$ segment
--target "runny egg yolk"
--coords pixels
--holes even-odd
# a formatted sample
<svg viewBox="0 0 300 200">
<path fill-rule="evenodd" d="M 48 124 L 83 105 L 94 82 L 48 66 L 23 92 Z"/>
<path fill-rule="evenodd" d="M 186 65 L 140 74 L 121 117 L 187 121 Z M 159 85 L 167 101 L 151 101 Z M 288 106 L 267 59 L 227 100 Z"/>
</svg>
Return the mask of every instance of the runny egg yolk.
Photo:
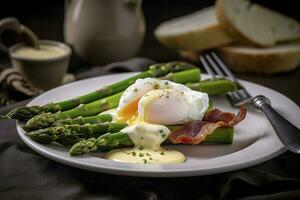
<svg viewBox="0 0 300 200">
<path fill-rule="evenodd" d="M 118 120 L 116 121 L 125 122 L 129 124 L 129 125 L 133 124 L 136 119 L 137 119 L 138 111 L 138 106 L 140 98 L 128 104 L 122 109 L 117 113 L 118 116 Z"/>
<path fill-rule="evenodd" d="M 139 109 L 138 109 L 140 100 L 142 100 L 140 98 L 128 104 L 123 108 L 117 112 L 119 122 L 124 122 L 128 124 L 129 125 L 134 125 L 132 124 L 143 122 L 147 120 L 148 111 L 151 104 L 157 97 L 157 95 L 148 95 L 145 102 L 144 100 L 142 105 L 140 105 L 142 107 L 142 111 L 143 115 L 139 118 Z"/>
</svg>

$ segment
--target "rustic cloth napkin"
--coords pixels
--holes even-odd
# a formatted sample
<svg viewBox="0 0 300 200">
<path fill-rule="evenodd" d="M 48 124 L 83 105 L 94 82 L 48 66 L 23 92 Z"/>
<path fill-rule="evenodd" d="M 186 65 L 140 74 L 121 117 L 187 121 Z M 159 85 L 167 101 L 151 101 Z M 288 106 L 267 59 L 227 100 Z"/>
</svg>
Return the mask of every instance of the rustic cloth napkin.
<svg viewBox="0 0 300 200">
<path fill-rule="evenodd" d="M 25 99 L 36 96 L 44 92 L 43 90 L 36 88 L 32 86 L 26 81 L 21 73 L 15 68 L 10 67 L 12 68 L 6 68 L 2 70 L 0 70 L 0 107 L 6 106 Z M 75 78 L 73 74 L 68 73 L 64 77 L 62 83 L 63 84 L 71 82 L 75 80 Z"/>
<path fill-rule="evenodd" d="M 59 200 L 72 199 L 94 200 L 98 199 L 105 200 L 136 199 L 141 200 L 146 199 L 150 200 L 163 199 L 203 199 L 208 200 L 221 199 L 230 200 L 234 199 L 247 200 L 282 200 L 300 199 L 300 156 L 289 152 L 283 154 L 262 164 L 236 171 L 219 174 L 203 176 L 180 178 L 144 178 L 113 175 L 92 172 L 71 167 L 55 162 L 36 153 L 24 144 L 18 136 L 15 127 L 15 120 L 0 120 L 0 200 L 33 200 L 37 199 L 42 200 Z M 4 114 L 15 105 L 0 110 L 0 114 Z M 101 70 L 95 68 L 92 74 L 97 75 Z M 89 73 L 85 73 L 82 77 L 89 77 Z M 145 59 L 148 66 L 152 61 Z M 26 104 L 26 102 L 20 102 L 17 106 Z M 120 63 L 116 64 L 120 67 L 124 66 Z M 134 66 L 140 66 L 140 63 Z"/>
</svg>

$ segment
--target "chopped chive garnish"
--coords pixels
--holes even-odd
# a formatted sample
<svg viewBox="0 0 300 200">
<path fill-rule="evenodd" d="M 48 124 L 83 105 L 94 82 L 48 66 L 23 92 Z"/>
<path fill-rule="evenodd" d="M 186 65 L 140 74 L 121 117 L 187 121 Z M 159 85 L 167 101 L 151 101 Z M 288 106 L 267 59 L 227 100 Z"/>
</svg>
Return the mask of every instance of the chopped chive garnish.
<svg viewBox="0 0 300 200">
<path fill-rule="evenodd" d="M 156 89 L 154 90 L 160 89 L 160 88 L 159 84 L 155 83 L 157 84 L 154 84 L 153 89 Z"/>
<path fill-rule="evenodd" d="M 138 148 L 141 152 L 144 148 L 143 145 L 142 145 Z"/>
</svg>

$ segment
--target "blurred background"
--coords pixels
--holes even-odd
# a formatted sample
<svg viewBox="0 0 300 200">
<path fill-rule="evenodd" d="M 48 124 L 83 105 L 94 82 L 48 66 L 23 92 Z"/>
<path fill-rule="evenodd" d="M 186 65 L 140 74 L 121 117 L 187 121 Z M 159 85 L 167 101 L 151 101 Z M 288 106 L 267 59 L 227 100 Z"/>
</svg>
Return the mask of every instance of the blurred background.
<svg viewBox="0 0 300 200">
<path fill-rule="evenodd" d="M 214 4 L 215 1 L 211 0 L 144 0 L 142 4 L 142 10 L 144 14 L 146 31 L 142 46 L 139 50 L 137 56 L 140 57 L 145 57 L 155 61 L 160 62 L 181 59 L 177 52 L 169 49 L 165 47 L 157 41 L 153 34 L 154 29 L 163 21 L 191 13 L 200 9 Z M 42 39 L 64 41 L 63 27 L 65 14 L 65 2 L 61 0 L 43 1 L 30 0 L 22 1 L 10 0 L 2 4 L 0 8 L 0 19 L 7 17 L 15 17 L 23 24 L 30 28 Z M 299 78 L 300 74 L 299 69 L 289 73 L 268 76 L 251 74 L 243 74 L 237 73 L 238 77 L 244 79 L 258 83 L 277 90 L 288 96 L 297 103 L 300 104 L 300 95 L 294 92 L 287 92 L 286 87 L 291 91 L 296 90 L 299 83 Z M 255 0 L 254 2 L 261 4 L 294 18 L 300 20 L 300 13 L 297 1 L 289 0 L 282 1 L 266 0 Z M 75 74 L 86 70 L 90 68 L 92 64 L 82 61 L 73 53 L 68 72 Z M 2 69 L 10 66 L 9 55 L 4 52 L 0 52 L 0 65 Z"/>
<path fill-rule="evenodd" d="M 159 62 L 177 59 L 178 57 L 176 52 L 168 49 L 161 45 L 155 38 L 153 34 L 154 29 L 163 21 L 191 13 L 200 9 L 214 4 L 215 0 L 144 0 L 142 6 L 145 18 L 146 28 L 146 33 L 143 45 L 138 55 L 140 56 L 147 57 Z M 18 18 L 20 22 L 29 27 L 41 38 L 53 40 L 64 41 L 63 33 L 64 11 L 64 1 L 60 0 L 43 1 L 33 0 L 19 1 L 15 0 L 5 1 L 0 8 L 0 18 L 12 16 Z M 256 2 L 259 3 L 282 13 L 300 20 L 300 14 L 298 4 L 298 2 L 293 0 L 278 1 L 270 0 L 256 0 L 252 2 Z M 71 71 L 75 70 L 74 62 L 70 69 Z M 5 56 L 5 54 L 1 52 L 1 56 Z M 81 66 L 76 66 L 80 68 Z"/>
</svg>

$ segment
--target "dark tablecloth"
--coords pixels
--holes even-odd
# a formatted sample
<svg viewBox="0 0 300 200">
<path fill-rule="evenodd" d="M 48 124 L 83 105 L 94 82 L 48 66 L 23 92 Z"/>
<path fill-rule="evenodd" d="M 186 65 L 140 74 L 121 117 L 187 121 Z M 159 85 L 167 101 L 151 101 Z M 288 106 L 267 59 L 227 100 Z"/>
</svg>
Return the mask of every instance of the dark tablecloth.
<svg viewBox="0 0 300 200">
<path fill-rule="evenodd" d="M 236 199 L 251 200 L 280 199 L 300 199 L 300 155 L 287 152 L 278 157 L 256 166 L 232 172 L 213 175 L 182 178 L 146 178 L 130 177 L 97 173 L 74 168 L 55 162 L 40 155 L 34 152 L 21 141 L 16 132 L 14 120 L 0 120 L 0 200 L 42 199 L 56 200 L 65 199 L 87 199 L 91 200 L 100 199 L 210 199 Z M 15 106 L 11 106 L 0 110 L 1 115 Z M 89 76 L 87 73 L 77 77 L 85 78 Z M 92 74 L 97 75 L 97 69 L 95 68 Z M 26 101 L 18 104 L 19 105 L 26 104 Z M 145 59 L 149 64 L 152 62 Z M 112 67 L 108 67 L 110 71 Z"/>
</svg>

